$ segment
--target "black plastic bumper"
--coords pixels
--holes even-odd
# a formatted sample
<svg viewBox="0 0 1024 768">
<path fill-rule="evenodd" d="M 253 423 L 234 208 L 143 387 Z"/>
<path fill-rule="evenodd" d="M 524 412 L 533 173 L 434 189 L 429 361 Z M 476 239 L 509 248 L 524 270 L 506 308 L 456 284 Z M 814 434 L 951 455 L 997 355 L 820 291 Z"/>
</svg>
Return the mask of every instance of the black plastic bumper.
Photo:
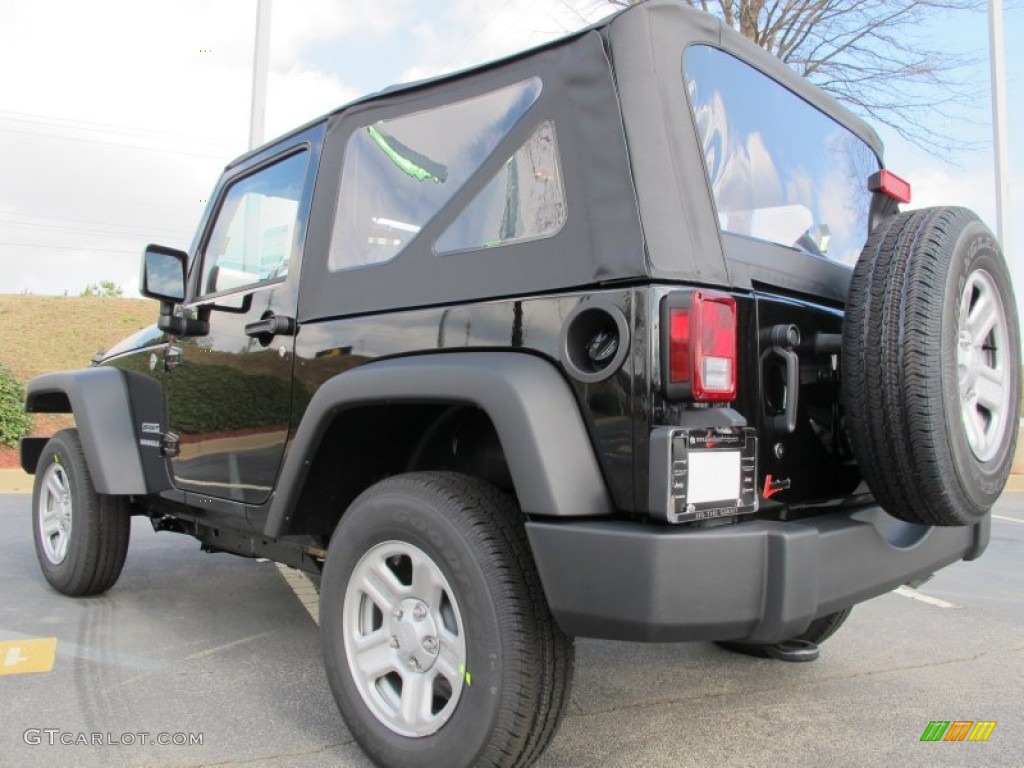
<svg viewBox="0 0 1024 768">
<path fill-rule="evenodd" d="M 693 529 L 624 522 L 528 522 L 527 531 L 548 602 L 560 626 L 570 635 L 640 641 L 735 640 L 769 643 L 792 637 L 802 632 L 813 619 L 889 591 L 962 559 L 975 559 L 989 543 L 990 517 L 970 527 L 931 527 L 899 522 L 875 505 L 794 522 L 753 521 L 710 529 Z"/>
</svg>

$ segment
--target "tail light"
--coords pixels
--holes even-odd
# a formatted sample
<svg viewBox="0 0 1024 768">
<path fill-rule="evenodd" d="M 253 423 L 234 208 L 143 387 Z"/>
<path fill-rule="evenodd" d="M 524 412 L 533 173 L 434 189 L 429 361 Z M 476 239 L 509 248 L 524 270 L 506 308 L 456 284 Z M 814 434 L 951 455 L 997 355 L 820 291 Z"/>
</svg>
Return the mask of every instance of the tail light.
<svg viewBox="0 0 1024 768">
<path fill-rule="evenodd" d="M 868 184 L 869 189 L 874 192 L 879 192 L 899 203 L 911 203 L 911 184 L 885 168 L 870 176 Z"/>
<path fill-rule="evenodd" d="M 724 402 L 734 400 L 736 395 L 737 327 L 735 299 L 731 296 L 695 291 L 674 293 L 663 298 L 661 310 L 662 342 L 662 376 L 665 395 L 669 400 L 688 399 L 697 402 Z"/>
</svg>

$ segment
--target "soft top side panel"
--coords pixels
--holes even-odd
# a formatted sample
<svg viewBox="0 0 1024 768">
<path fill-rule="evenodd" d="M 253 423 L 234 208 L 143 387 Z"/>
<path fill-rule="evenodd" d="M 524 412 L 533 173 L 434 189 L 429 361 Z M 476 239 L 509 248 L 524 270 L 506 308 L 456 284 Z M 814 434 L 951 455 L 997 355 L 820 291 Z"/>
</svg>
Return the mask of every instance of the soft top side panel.
<svg viewBox="0 0 1024 768">
<path fill-rule="evenodd" d="M 715 17 L 701 12 L 686 13 L 677 3 L 647 3 L 616 18 L 609 28 L 611 53 L 618 83 L 625 129 L 652 271 L 671 278 L 727 287 L 730 282 L 703 163 L 703 154 L 690 117 L 681 75 L 682 51 L 694 40 L 719 45 L 721 26 Z"/>
<path fill-rule="evenodd" d="M 871 127 L 823 91 L 795 73 L 788 65 L 722 24 L 716 16 L 682 6 L 675 0 L 650 0 L 611 19 L 607 33 L 619 91 L 632 171 L 637 189 L 643 228 L 649 251 L 651 273 L 658 277 L 741 288 L 751 288 L 751 271 L 738 262 L 726 260 L 704 164 L 703 152 L 690 111 L 682 70 L 684 53 L 689 45 L 702 44 L 721 49 L 768 76 L 857 135 L 881 160 L 883 148 L 880 139 Z M 815 290 L 801 283 L 803 291 Z M 823 269 L 840 270 L 832 264 Z"/>
<path fill-rule="evenodd" d="M 643 241 L 612 74 L 600 33 L 592 30 L 531 55 L 445 81 L 386 95 L 354 106 L 330 118 L 307 234 L 301 279 L 299 321 L 563 289 L 641 275 L 646 271 Z M 477 171 L 396 258 L 388 262 L 335 271 L 327 269 L 333 223 L 346 146 L 351 135 L 376 121 L 469 99 L 534 77 L 542 79 L 541 95 Z M 554 237 L 440 256 L 432 252 L 436 239 L 545 119 L 554 123 L 567 205 L 566 223 Z"/>
</svg>

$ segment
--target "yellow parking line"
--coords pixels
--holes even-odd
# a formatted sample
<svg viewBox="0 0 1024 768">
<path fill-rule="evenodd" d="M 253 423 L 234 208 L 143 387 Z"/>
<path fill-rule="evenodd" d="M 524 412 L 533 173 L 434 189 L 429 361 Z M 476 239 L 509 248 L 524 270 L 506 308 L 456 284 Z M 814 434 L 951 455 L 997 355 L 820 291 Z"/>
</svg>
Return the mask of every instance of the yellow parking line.
<svg viewBox="0 0 1024 768">
<path fill-rule="evenodd" d="M 0 642 L 0 675 L 8 675 L 30 673 L 50 672 L 54 666 L 57 641 L 55 636 L 45 638 L 27 638 L 19 640 Z"/>
</svg>

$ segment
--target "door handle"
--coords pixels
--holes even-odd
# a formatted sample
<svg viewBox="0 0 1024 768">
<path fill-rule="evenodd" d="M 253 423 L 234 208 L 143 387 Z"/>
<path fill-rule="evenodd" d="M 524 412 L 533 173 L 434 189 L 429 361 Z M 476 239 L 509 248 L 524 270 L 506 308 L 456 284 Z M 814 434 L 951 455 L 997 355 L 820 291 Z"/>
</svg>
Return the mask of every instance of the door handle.
<svg viewBox="0 0 1024 768">
<path fill-rule="evenodd" d="M 246 324 L 244 329 L 247 336 L 258 338 L 269 338 L 279 335 L 291 336 L 295 335 L 297 325 L 294 318 L 282 315 L 276 315 L 271 313 L 258 321 Z"/>
</svg>

